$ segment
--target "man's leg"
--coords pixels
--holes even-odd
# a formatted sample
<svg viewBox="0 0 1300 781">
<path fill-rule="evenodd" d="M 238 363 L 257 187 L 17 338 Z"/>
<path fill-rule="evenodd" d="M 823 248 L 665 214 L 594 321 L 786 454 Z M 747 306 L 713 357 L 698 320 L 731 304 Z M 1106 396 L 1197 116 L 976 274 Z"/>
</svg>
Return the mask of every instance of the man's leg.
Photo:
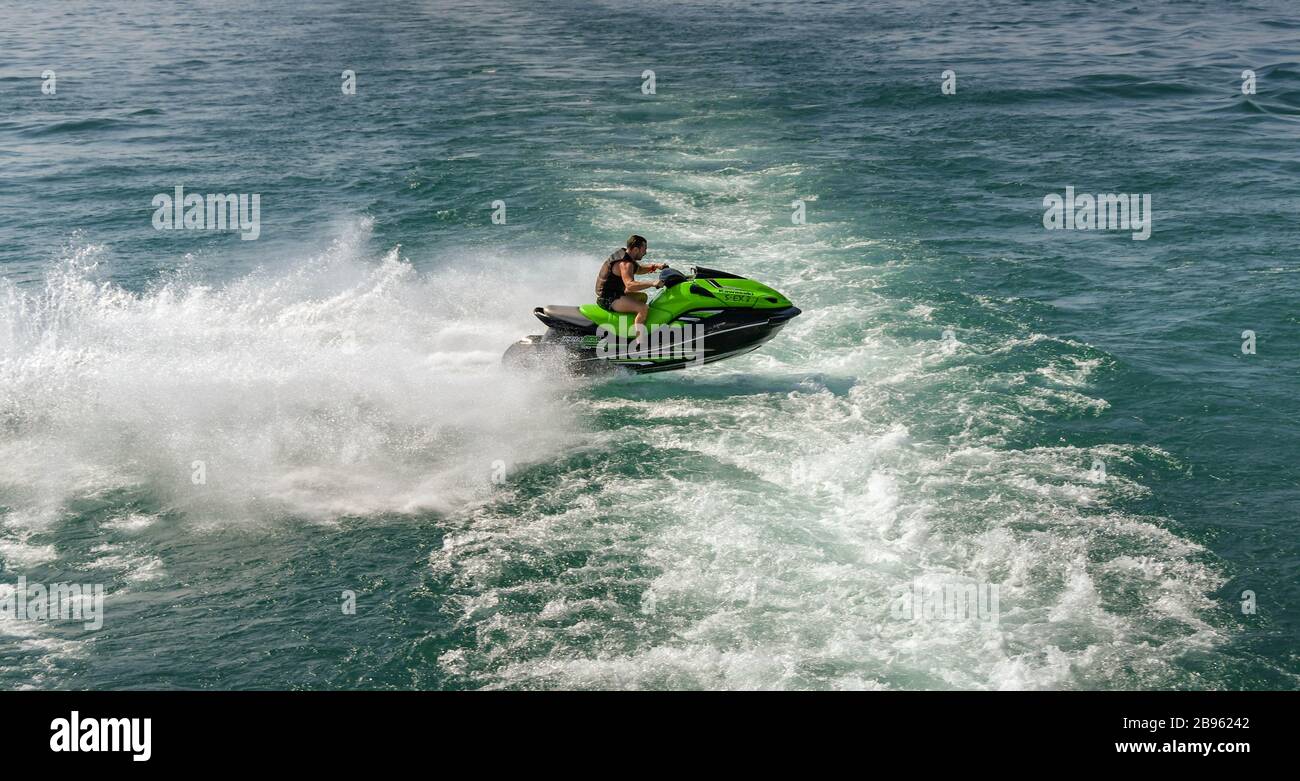
<svg viewBox="0 0 1300 781">
<path fill-rule="evenodd" d="M 612 303 L 613 311 L 623 313 L 635 313 L 634 324 L 635 337 L 630 350 L 634 352 L 639 350 L 646 331 L 645 323 L 648 315 L 647 295 L 643 293 L 633 293 L 624 295 Z"/>
</svg>

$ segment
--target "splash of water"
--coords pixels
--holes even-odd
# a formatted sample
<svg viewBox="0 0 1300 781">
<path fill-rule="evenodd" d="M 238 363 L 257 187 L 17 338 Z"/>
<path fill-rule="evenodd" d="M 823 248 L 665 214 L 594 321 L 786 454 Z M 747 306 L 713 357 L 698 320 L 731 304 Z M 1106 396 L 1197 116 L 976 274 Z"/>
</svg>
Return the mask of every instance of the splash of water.
<svg viewBox="0 0 1300 781">
<path fill-rule="evenodd" d="M 375 260 L 364 255 L 370 226 L 362 224 L 317 257 L 213 286 L 177 273 L 138 293 L 98 279 L 103 247 L 81 246 L 48 272 L 43 288 L 28 291 L 5 280 L 0 290 L 0 501 L 8 508 L 7 527 L 35 529 L 56 520 L 70 500 L 119 489 L 139 490 L 197 519 L 224 520 L 291 516 L 321 520 L 386 512 L 442 511 L 473 500 L 488 488 L 494 471 L 564 443 L 574 428 L 551 383 L 504 373 L 499 364 L 501 349 L 523 329 L 505 314 L 529 311 L 500 301 L 500 278 L 516 271 L 493 257 L 467 258 L 435 273 L 421 274 L 395 248 Z M 536 298 L 538 287 L 567 288 L 564 276 L 517 293 Z"/>
</svg>

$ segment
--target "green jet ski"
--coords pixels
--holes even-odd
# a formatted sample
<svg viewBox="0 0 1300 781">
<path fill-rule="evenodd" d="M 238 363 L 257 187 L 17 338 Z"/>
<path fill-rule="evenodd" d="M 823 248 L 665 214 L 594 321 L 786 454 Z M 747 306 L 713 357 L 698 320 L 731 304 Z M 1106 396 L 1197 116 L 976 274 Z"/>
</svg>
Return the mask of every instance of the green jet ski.
<svg viewBox="0 0 1300 781">
<path fill-rule="evenodd" d="M 641 374 L 685 368 L 748 353 L 774 337 L 793 318 L 802 313 L 786 297 L 761 283 L 727 272 L 695 267 L 688 274 L 668 267 L 660 271 L 661 292 L 650 300 L 646 333 L 637 341 L 633 314 L 613 313 L 591 303 L 581 306 L 547 306 L 534 308 L 534 315 L 548 328 L 544 334 L 526 336 L 507 350 L 502 360 L 509 365 L 534 368 L 562 364 L 575 373 L 590 373 L 618 366 Z"/>
</svg>

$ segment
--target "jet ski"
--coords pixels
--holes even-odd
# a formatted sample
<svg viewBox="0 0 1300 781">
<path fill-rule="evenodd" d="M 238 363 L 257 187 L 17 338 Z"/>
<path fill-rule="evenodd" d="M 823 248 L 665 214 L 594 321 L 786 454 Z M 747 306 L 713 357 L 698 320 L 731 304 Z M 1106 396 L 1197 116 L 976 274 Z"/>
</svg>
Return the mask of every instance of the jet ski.
<svg viewBox="0 0 1300 781">
<path fill-rule="evenodd" d="M 650 300 L 645 332 L 638 341 L 634 325 L 634 314 L 614 313 L 593 304 L 578 306 L 553 305 L 534 308 L 533 313 L 548 328 L 543 334 L 527 336 L 507 349 L 502 362 L 516 367 L 541 368 L 561 364 L 574 373 L 585 374 L 619 368 L 641 374 L 681 369 L 701 365 L 750 352 L 774 337 L 793 318 L 802 313 L 788 299 L 770 287 L 738 275 L 695 266 L 685 273 L 668 267 L 658 273 L 662 286 Z"/>
</svg>

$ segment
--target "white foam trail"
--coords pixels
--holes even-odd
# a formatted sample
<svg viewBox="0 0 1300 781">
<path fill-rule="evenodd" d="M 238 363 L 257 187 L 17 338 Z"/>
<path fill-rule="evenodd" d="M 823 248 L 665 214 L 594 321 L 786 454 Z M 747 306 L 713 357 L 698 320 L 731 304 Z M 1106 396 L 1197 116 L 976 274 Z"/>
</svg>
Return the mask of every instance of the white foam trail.
<svg viewBox="0 0 1300 781">
<path fill-rule="evenodd" d="M 580 411 L 616 422 L 592 438 L 601 465 L 569 471 L 547 487 L 545 511 L 519 516 L 515 500 L 498 513 L 489 504 L 453 521 L 443 547 L 430 555 L 431 573 L 450 593 L 454 617 L 474 645 L 445 653 L 438 665 L 462 685 L 495 688 L 1161 688 L 1186 680 L 1178 659 L 1222 644 L 1225 632 L 1207 621 L 1220 577 L 1199 546 L 1164 529 L 1162 519 L 1128 515 L 1112 507 L 1147 490 L 1122 474 L 1134 462 L 1169 460 L 1159 449 L 1121 445 L 1024 447 L 1043 418 L 1100 414 L 1108 402 L 1091 394 L 1091 375 L 1110 360 L 1086 345 L 1038 333 L 966 326 L 950 339 L 941 338 L 953 308 L 892 299 L 878 292 L 880 272 L 842 249 L 870 244 L 824 224 L 777 230 L 754 225 L 746 213 L 699 207 L 671 193 L 646 190 L 664 205 L 660 216 L 637 213 L 615 194 L 589 193 L 607 226 L 648 223 L 645 234 L 745 251 L 742 266 L 725 257 L 707 264 L 764 279 L 805 311 L 761 351 L 693 373 L 630 379 L 574 399 Z M 898 588 L 969 580 L 1000 589 L 1001 613 L 998 622 L 898 620 L 889 612 Z M 1101 485 L 1088 470 L 1100 458 L 1112 471 Z M 967 304 L 996 311 L 1008 302 L 978 300 Z M 518 574 L 519 560 L 545 575 Z"/>
<path fill-rule="evenodd" d="M 503 372 L 499 359 L 506 345 L 526 333 L 530 306 L 576 294 L 575 264 L 558 257 L 534 259 L 532 276 L 513 258 L 467 255 L 433 273 L 421 274 L 394 249 L 376 260 L 366 256 L 369 228 L 363 223 L 319 256 L 215 286 L 178 275 L 137 294 L 100 279 L 101 248 L 83 247 L 50 272 L 42 289 L 28 290 L 0 281 L 0 498 L 10 509 L 5 525 L 37 529 L 57 519 L 68 499 L 122 487 L 145 491 L 199 520 L 257 519 L 283 515 L 320 519 L 376 513 L 450 509 L 486 493 L 495 462 L 520 463 L 563 445 L 578 429 L 557 399 L 553 383 Z"/>
</svg>

